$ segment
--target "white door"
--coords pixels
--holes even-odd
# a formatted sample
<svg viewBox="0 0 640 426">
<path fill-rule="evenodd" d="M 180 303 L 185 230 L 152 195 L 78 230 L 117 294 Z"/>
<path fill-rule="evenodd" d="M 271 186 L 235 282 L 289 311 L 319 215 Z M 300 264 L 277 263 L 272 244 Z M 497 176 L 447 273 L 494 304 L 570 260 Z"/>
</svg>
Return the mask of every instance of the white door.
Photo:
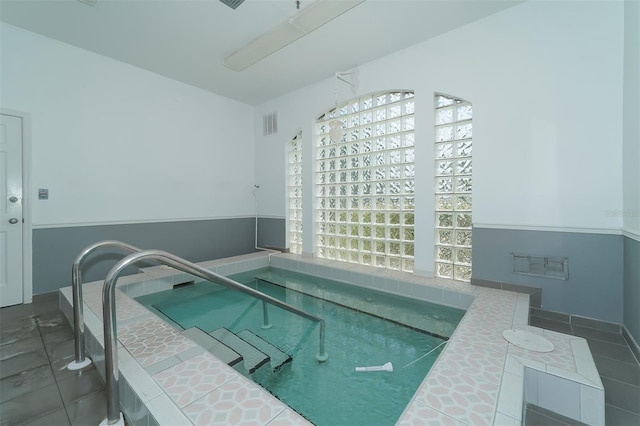
<svg viewBox="0 0 640 426">
<path fill-rule="evenodd" d="M 23 303 L 23 266 L 22 235 L 23 231 L 22 200 L 22 118 L 11 116 L 2 114 L 0 125 L 0 307 L 8 306 Z"/>
</svg>

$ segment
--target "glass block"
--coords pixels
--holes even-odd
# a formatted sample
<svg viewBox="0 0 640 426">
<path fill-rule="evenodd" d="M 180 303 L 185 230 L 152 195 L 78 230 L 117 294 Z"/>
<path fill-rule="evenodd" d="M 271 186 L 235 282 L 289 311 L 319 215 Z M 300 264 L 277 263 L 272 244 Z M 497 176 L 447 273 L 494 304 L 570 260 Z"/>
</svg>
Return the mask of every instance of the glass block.
<svg viewBox="0 0 640 426">
<path fill-rule="evenodd" d="M 386 242 L 382 241 L 376 241 L 375 244 L 375 251 L 382 254 L 386 253 Z"/>
<path fill-rule="evenodd" d="M 393 167 L 389 167 L 389 178 L 392 179 L 400 179 L 401 177 L 400 167 L 396 166 L 391 166 Z"/>
<path fill-rule="evenodd" d="M 405 103 L 404 107 L 404 111 L 405 115 L 414 114 L 415 110 L 415 102 L 413 101 L 409 101 Z"/>
<path fill-rule="evenodd" d="M 472 105 L 463 105 L 461 106 L 456 107 L 457 119 L 459 121 L 472 119 Z"/>
<path fill-rule="evenodd" d="M 386 183 L 384 182 L 376 182 L 376 194 L 381 195 L 382 195 L 386 194 L 385 189 L 386 191 Z"/>
<path fill-rule="evenodd" d="M 456 178 L 456 192 L 471 192 L 472 190 L 472 178 L 470 177 L 458 177 L 460 178 Z"/>
<path fill-rule="evenodd" d="M 415 176 L 415 165 L 413 164 L 406 164 L 404 170 L 404 178 L 407 179 L 413 179 Z"/>
<path fill-rule="evenodd" d="M 369 183 L 366 183 L 362 184 L 362 194 L 367 195 L 373 194 L 372 193 L 372 185 Z"/>
<path fill-rule="evenodd" d="M 400 228 L 396 227 L 391 227 L 393 228 L 389 228 L 389 239 L 392 240 L 400 240 Z"/>
<path fill-rule="evenodd" d="M 388 223 L 391 224 L 399 224 L 400 222 L 400 213 L 390 212 L 388 215 Z"/>
<path fill-rule="evenodd" d="M 456 214 L 456 227 L 461 228 L 471 228 L 472 226 L 472 215 L 468 213 L 460 213 Z"/>
<path fill-rule="evenodd" d="M 362 152 L 371 152 L 372 148 L 372 141 L 370 140 L 366 140 L 362 142 Z"/>
<path fill-rule="evenodd" d="M 375 229 L 375 237 L 379 239 L 384 239 L 386 235 L 386 228 L 381 226 L 376 226 Z"/>
<path fill-rule="evenodd" d="M 455 251 L 455 263 L 457 264 L 459 263 L 469 265 L 471 264 L 472 258 L 471 249 L 465 248 L 456 248 Z"/>
<path fill-rule="evenodd" d="M 342 237 L 337 239 L 338 248 L 345 249 L 347 248 L 347 238 Z"/>
<path fill-rule="evenodd" d="M 340 183 L 344 183 L 347 182 L 347 178 L 348 174 L 347 172 L 340 172 L 339 177 L 340 175 L 340 180 L 339 178 Z M 344 166 L 341 163 L 341 167 L 342 169 L 347 168 L 346 165 L 346 160 Z"/>
<path fill-rule="evenodd" d="M 453 140 L 454 138 L 453 126 L 440 126 L 442 127 L 437 127 L 436 132 L 436 142 L 440 142 L 449 141 Z"/>
<path fill-rule="evenodd" d="M 350 174 L 350 178 L 351 182 L 358 182 L 359 180 L 360 175 L 359 174 L 359 170 L 352 170 Z M 354 164 L 358 165 L 358 157 L 353 157 L 352 160 L 352 168 L 354 168 Z M 355 164 L 354 162 L 353 160 L 355 160 Z"/>
<path fill-rule="evenodd" d="M 371 137 L 373 133 L 372 128 L 371 126 L 367 126 L 363 128 L 362 129 L 361 138 L 364 139 L 370 138 Z"/>
<path fill-rule="evenodd" d="M 439 210 L 453 210 L 453 197 L 451 196 L 446 196 L 438 195 L 440 196 L 436 196 L 436 209 Z"/>
<path fill-rule="evenodd" d="M 414 255 L 414 244 L 410 243 L 403 243 L 403 255 L 413 257 Z"/>
<path fill-rule="evenodd" d="M 388 147 L 389 149 L 393 149 L 400 148 L 401 146 L 401 136 L 395 135 L 397 136 L 392 136 L 387 138 Z"/>
<path fill-rule="evenodd" d="M 438 230 L 437 233 L 437 240 L 439 244 L 451 245 L 452 241 L 452 231 L 448 230 Z"/>
<path fill-rule="evenodd" d="M 414 241 L 414 235 L 415 237 L 414 229 L 412 228 L 404 228 L 404 236 L 403 240 L 408 241 Z"/>
<path fill-rule="evenodd" d="M 364 254 L 362 257 L 362 263 L 365 265 L 370 265 L 372 264 L 372 260 L 371 255 L 367 254 Z"/>
<path fill-rule="evenodd" d="M 406 180 L 405 182 L 404 189 L 404 193 L 407 194 L 413 194 L 415 191 L 415 185 L 414 180 Z"/>
<path fill-rule="evenodd" d="M 437 225 L 438 227 L 449 228 L 453 227 L 453 214 L 449 213 L 438 213 L 436 214 L 437 218 Z"/>
<path fill-rule="evenodd" d="M 471 210 L 472 206 L 472 196 L 470 195 L 458 195 L 456 198 L 456 210 L 461 211 Z"/>
<path fill-rule="evenodd" d="M 369 109 L 372 107 L 373 103 L 373 102 L 372 98 L 368 97 L 369 98 L 365 98 L 361 99 L 361 105 L 363 110 Z"/>
<path fill-rule="evenodd" d="M 328 162 L 329 166 L 329 170 L 336 170 L 336 161 L 337 160 L 333 159 Z"/>
<path fill-rule="evenodd" d="M 455 103 L 455 99 L 442 95 L 436 95 L 435 98 L 435 108 L 439 108 L 452 105 Z"/>
<path fill-rule="evenodd" d="M 472 137 L 472 123 L 466 123 L 464 124 L 460 124 L 456 126 L 456 139 L 468 139 Z"/>
<path fill-rule="evenodd" d="M 394 254 L 392 255 L 399 256 L 400 254 L 400 243 L 389 243 L 389 254 Z"/>
<path fill-rule="evenodd" d="M 436 110 L 436 125 L 452 123 L 454 120 L 454 112 L 453 108 L 444 108 Z"/>
<path fill-rule="evenodd" d="M 358 194 L 359 186 L 358 184 L 354 184 L 350 185 L 350 195 L 355 196 L 359 195 Z"/>
<path fill-rule="evenodd" d="M 346 196 L 348 191 L 347 190 L 347 185 L 340 185 L 340 195 L 342 196 Z"/>
<path fill-rule="evenodd" d="M 328 208 L 333 209 L 337 208 L 336 207 L 336 200 L 332 198 L 328 200 Z"/>
<path fill-rule="evenodd" d="M 384 136 L 386 133 L 386 128 L 385 124 L 379 124 L 375 126 L 375 136 Z"/>
<path fill-rule="evenodd" d="M 380 106 L 386 104 L 386 95 L 382 95 L 375 97 L 374 103 L 375 101 L 375 106 Z"/>
<path fill-rule="evenodd" d="M 402 109 L 401 105 L 394 105 L 390 107 L 389 108 L 388 114 L 389 118 L 396 118 L 401 116 L 402 114 Z"/>
<path fill-rule="evenodd" d="M 471 246 L 472 244 L 472 231 L 466 230 L 457 230 L 456 233 L 456 239 L 455 244 L 459 246 Z"/>
<path fill-rule="evenodd" d="M 350 208 L 353 209 L 359 209 L 360 206 L 359 199 L 360 198 L 354 197 L 352 199 L 351 197 Z"/>
<path fill-rule="evenodd" d="M 327 245 L 330 247 L 335 247 L 336 241 L 335 237 L 333 236 L 328 236 L 327 241 Z"/>
<path fill-rule="evenodd" d="M 457 143 L 458 156 L 462 157 L 467 156 L 471 156 L 472 154 L 472 143 L 471 139 L 466 141 L 461 141 Z"/>
<path fill-rule="evenodd" d="M 371 252 L 372 250 L 372 244 L 371 240 L 363 240 L 362 243 L 362 247 L 364 251 Z"/>
<path fill-rule="evenodd" d="M 339 208 L 342 209 L 346 209 L 347 207 L 347 199 L 345 198 L 341 198 L 339 201 Z M 341 216 L 340 220 L 342 221 L 346 221 L 346 212 L 340 212 L 340 216 Z M 341 217 L 344 216 L 344 219 Z"/>
<path fill-rule="evenodd" d="M 358 112 L 360 108 L 360 104 L 359 100 L 355 100 L 349 104 L 350 113 L 354 113 Z"/>
<path fill-rule="evenodd" d="M 379 109 L 374 112 L 374 121 L 378 122 L 386 120 L 387 117 L 385 109 Z"/>
<path fill-rule="evenodd" d="M 452 253 L 452 248 L 450 247 L 442 246 L 438 246 L 437 249 L 437 259 L 440 260 L 450 262 L 453 260 Z"/>
<path fill-rule="evenodd" d="M 389 268 L 395 270 L 400 270 L 401 268 L 401 258 L 391 257 L 389 259 Z"/>
<path fill-rule="evenodd" d="M 399 194 L 401 189 L 401 185 L 400 182 L 396 181 L 393 181 L 389 182 L 389 193 L 393 195 L 394 194 Z"/>
<path fill-rule="evenodd" d="M 412 259 L 402 259 L 403 265 L 403 271 L 409 272 L 413 272 L 414 268 L 414 260 Z"/>
<path fill-rule="evenodd" d="M 359 260 L 360 257 L 358 252 L 351 252 L 350 255 L 350 262 L 353 263 L 360 263 Z"/>
<path fill-rule="evenodd" d="M 380 166 L 385 165 L 387 164 L 386 159 L 386 157 L 384 152 L 378 152 L 380 153 L 376 153 L 375 159 L 376 165 Z"/>
<path fill-rule="evenodd" d="M 411 196 L 412 197 L 403 197 L 403 209 L 408 210 L 413 210 L 415 207 L 415 198 Z M 412 185 L 414 184 L 411 181 Z M 414 190 L 410 191 L 413 192 L 413 191 Z M 409 183 L 408 181 L 407 184 Z"/>
<path fill-rule="evenodd" d="M 332 248 L 329 248 L 326 252 L 327 254 L 327 258 L 330 259 L 336 259 L 336 250 Z"/>
<path fill-rule="evenodd" d="M 392 151 L 389 151 L 389 163 L 392 164 L 397 164 L 401 162 L 401 152 L 396 150 Z"/>
<path fill-rule="evenodd" d="M 402 128 L 402 124 L 400 120 L 395 120 L 387 123 L 387 133 L 390 134 L 396 133 L 400 132 Z"/>
<path fill-rule="evenodd" d="M 389 101 L 392 102 L 397 102 L 401 100 L 402 98 L 402 92 L 391 92 L 389 95 Z"/>
<path fill-rule="evenodd" d="M 452 178 L 438 178 L 437 181 L 437 188 L 436 186 L 437 193 L 449 193 L 453 192 L 453 187 Z"/>
<path fill-rule="evenodd" d="M 453 156 L 453 145 L 450 143 L 440 143 L 436 145 L 437 155 L 436 153 L 437 158 L 441 159 L 446 158 L 452 158 Z"/>
<path fill-rule="evenodd" d="M 351 141 L 358 140 L 360 135 L 360 132 L 358 128 L 354 128 L 356 129 L 352 129 L 349 133 L 349 140 Z"/>
<path fill-rule="evenodd" d="M 415 146 L 416 142 L 415 134 L 411 133 L 410 134 L 406 134 L 402 135 L 402 146 L 409 147 Z"/>
<path fill-rule="evenodd" d="M 344 144 L 341 144 L 339 147 L 339 156 L 342 157 L 347 156 L 348 148 L 348 146 Z"/>
<path fill-rule="evenodd" d="M 414 92 L 404 92 L 404 99 L 410 99 L 414 98 L 415 95 Z"/>
<path fill-rule="evenodd" d="M 390 197 L 389 200 L 389 208 L 392 210 L 399 210 L 400 208 L 400 198 L 398 197 Z"/>
<path fill-rule="evenodd" d="M 371 155 L 366 155 L 362 156 L 362 163 L 363 167 L 370 167 L 372 163 L 372 159 Z"/>
<path fill-rule="evenodd" d="M 372 122 L 373 117 L 371 112 L 366 112 L 361 115 L 361 120 L 362 124 L 368 124 Z"/>
<path fill-rule="evenodd" d="M 453 172 L 453 161 L 449 160 L 444 160 L 446 161 L 437 161 L 437 176 L 447 176 L 452 174 Z"/>
<path fill-rule="evenodd" d="M 461 281 L 470 282 L 471 277 L 472 273 L 472 268 L 469 266 L 456 266 L 455 268 L 455 272 L 454 279 Z"/>
<path fill-rule="evenodd" d="M 462 160 L 458 160 L 456 163 L 456 174 L 460 175 L 471 174 L 472 174 L 472 160 L 470 159 L 464 159 Z"/>
<path fill-rule="evenodd" d="M 386 257 L 384 256 L 376 256 L 375 259 L 375 264 L 377 267 L 384 268 L 386 267 Z"/>
<path fill-rule="evenodd" d="M 412 116 L 408 117 L 403 118 L 402 126 L 402 130 L 405 131 L 411 131 L 415 129 L 415 118 Z"/>
<path fill-rule="evenodd" d="M 336 195 L 336 187 L 334 186 L 328 186 L 328 195 L 331 197 Z"/>
<path fill-rule="evenodd" d="M 353 211 L 349 213 L 349 222 L 356 224 L 357 224 L 360 222 L 359 218 L 359 214 L 357 211 Z M 357 226 L 354 227 L 357 229 Z"/>
<path fill-rule="evenodd" d="M 359 250 L 359 240 L 355 238 L 350 240 L 350 246 L 352 250 Z"/>
<path fill-rule="evenodd" d="M 413 148 L 409 148 L 405 150 L 405 156 L 404 161 L 407 163 L 413 163 L 415 159 L 415 149 Z"/>
<path fill-rule="evenodd" d="M 413 225 L 414 223 L 414 213 L 404 213 L 404 219 L 403 223 L 406 225 Z"/>
<path fill-rule="evenodd" d="M 371 237 L 372 235 L 372 227 L 368 225 L 364 225 L 363 227 L 362 225 L 362 236 L 365 237 Z"/>
</svg>

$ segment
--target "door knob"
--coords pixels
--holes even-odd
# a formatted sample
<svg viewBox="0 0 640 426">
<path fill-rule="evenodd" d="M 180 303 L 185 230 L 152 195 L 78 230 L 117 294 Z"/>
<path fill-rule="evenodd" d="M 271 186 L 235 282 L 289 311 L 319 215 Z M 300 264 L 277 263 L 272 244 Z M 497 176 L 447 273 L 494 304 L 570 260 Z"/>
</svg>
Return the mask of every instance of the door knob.
<svg viewBox="0 0 640 426">
<path fill-rule="evenodd" d="M 18 219 L 16 218 L 11 218 L 10 220 L 9 218 L 9 223 L 11 224 L 15 224 L 18 223 Z"/>
<path fill-rule="evenodd" d="M 9 200 L 11 203 L 15 203 L 18 202 L 18 198 L 14 196 L 13 196 L 9 198 Z"/>
</svg>

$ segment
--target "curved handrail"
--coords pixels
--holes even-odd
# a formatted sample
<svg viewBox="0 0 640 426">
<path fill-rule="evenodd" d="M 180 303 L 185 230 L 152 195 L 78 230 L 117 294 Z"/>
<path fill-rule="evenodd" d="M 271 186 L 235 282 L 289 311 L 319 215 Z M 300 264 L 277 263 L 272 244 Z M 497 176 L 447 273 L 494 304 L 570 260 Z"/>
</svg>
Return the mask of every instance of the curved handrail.
<svg viewBox="0 0 640 426">
<path fill-rule="evenodd" d="M 114 240 L 106 240 L 87 246 L 78 256 L 72 266 L 72 282 L 73 304 L 75 347 L 75 360 L 69 363 L 68 369 L 76 369 L 89 365 L 91 361 L 87 362 L 85 358 L 84 319 L 82 297 L 82 267 L 87 258 L 94 252 L 99 249 L 107 247 L 122 249 L 129 252 L 133 253 L 142 251 L 143 250 L 123 242 Z"/>
<path fill-rule="evenodd" d="M 117 362 L 117 332 L 115 308 L 115 285 L 119 276 L 123 270 L 139 261 L 150 259 L 198 277 L 245 293 L 308 319 L 319 323 L 319 352 L 316 357 L 318 361 L 323 362 L 327 360 L 328 356 L 325 351 L 325 324 L 324 320 L 286 303 L 240 283 L 206 269 L 186 260 L 167 252 L 159 250 L 145 250 L 129 255 L 116 264 L 108 273 L 103 286 L 103 319 L 105 354 L 105 370 L 107 393 L 107 424 L 114 424 L 120 419 L 119 404 L 119 389 L 118 385 L 119 373 Z"/>
</svg>

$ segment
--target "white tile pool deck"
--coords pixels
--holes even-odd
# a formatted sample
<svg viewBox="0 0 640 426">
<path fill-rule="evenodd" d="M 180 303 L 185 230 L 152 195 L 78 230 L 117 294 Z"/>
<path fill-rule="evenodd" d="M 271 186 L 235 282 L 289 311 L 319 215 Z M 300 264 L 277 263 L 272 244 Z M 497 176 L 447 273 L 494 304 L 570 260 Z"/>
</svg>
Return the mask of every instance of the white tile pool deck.
<svg viewBox="0 0 640 426">
<path fill-rule="evenodd" d="M 407 273 L 375 269 L 349 264 L 286 254 L 270 255 L 273 266 L 437 303 L 467 309 L 465 315 L 398 421 L 397 425 L 516 425 L 522 423 L 523 401 L 528 401 L 588 424 L 604 424 L 604 390 L 585 339 L 528 326 L 529 295 L 475 286 L 447 279 L 418 277 Z M 304 425 L 310 423 L 286 405 L 196 344 L 131 298 L 164 290 L 189 279 L 187 275 L 166 267 L 154 267 L 136 275 L 121 278 L 117 283 L 116 296 L 121 407 L 131 425 Z M 102 319 L 102 281 L 83 285 L 86 348 L 99 370 L 104 376 L 104 353 Z M 201 263 L 199 264 L 223 276 L 267 266 L 269 257 L 266 252 Z M 555 345 L 554 351 L 547 353 L 530 352 L 508 343 L 502 336 L 503 331 L 511 328 L 525 329 L 543 335 Z M 71 290 L 70 286 L 61 290 L 61 308 L 72 321 Z"/>
</svg>

